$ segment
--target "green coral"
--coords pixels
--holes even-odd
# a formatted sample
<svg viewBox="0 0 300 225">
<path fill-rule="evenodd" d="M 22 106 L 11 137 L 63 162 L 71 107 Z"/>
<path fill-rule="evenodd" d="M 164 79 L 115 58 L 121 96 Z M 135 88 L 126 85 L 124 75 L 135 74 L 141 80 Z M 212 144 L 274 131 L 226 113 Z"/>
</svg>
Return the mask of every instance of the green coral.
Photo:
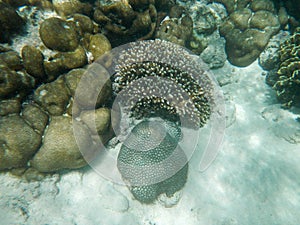
<svg viewBox="0 0 300 225">
<path fill-rule="evenodd" d="M 159 123 L 157 122 L 143 121 L 135 126 L 130 134 L 122 146 L 118 156 L 118 168 L 124 180 L 129 183 L 131 192 L 138 201 L 145 203 L 152 203 L 160 194 L 164 193 L 169 197 L 182 188 L 186 182 L 188 169 L 187 159 L 184 153 L 177 145 L 181 137 L 181 130 L 175 123 L 169 122 Z"/>
<path fill-rule="evenodd" d="M 282 103 L 284 107 L 288 108 L 292 106 L 300 103 L 300 26 L 291 37 L 280 45 L 280 51 L 279 49 L 280 59 L 280 64 L 279 68 L 277 72 L 276 82 L 273 87 L 276 91 L 277 96 L 278 100 Z"/>
</svg>

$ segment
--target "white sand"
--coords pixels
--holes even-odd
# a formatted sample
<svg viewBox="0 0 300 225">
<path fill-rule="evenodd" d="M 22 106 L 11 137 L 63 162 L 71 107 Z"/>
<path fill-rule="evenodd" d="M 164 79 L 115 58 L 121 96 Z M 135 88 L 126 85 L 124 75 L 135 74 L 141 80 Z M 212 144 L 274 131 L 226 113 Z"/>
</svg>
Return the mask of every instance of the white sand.
<svg viewBox="0 0 300 225">
<path fill-rule="evenodd" d="M 63 175 L 60 180 L 57 175 L 40 182 L 28 183 L 5 173 L 0 173 L 0 220 L 2 225 L 14 224 L 87 225 L 141 224 L 146 225 L 182 225 L 257 225 L 296 225 L 300 220 L 300 125 L 295 119 L 297 115 L 286 110 L 282 110 L 277 102 L 273 91 L 265 83 L 259 67 L 256 62 L 246 68 L 231 67 L 228 63 L 221 69 L 214 71 L 219 81 L 225 84 L 222 89 L 225 93 L 228 119 L 226 133 L 221 151 L 211 166 L 204 172 L 198 172 L 200 156 L 197 151 L 190 162 L 188 181 L 181 194 L 182 196 L 177 205 L 167 209 L 161 201 L 151 205 L 144 205 L 133 199 L 132 195 L 126 187 L 117 185 L 100 177 L 91 170 L 84 172 L 73 172 Z"/>
</svg>

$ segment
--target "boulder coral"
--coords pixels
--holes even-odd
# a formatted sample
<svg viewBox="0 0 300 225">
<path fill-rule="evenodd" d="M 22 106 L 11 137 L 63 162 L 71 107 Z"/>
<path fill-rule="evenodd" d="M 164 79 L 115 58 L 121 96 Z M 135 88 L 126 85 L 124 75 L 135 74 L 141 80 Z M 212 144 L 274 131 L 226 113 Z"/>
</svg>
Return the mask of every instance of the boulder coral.
<svg viewBox="0 0 300 225">
<path fill-rule="evenodd" d="M 249 65 L 257 59 L 268 43 L 270 38 L 278 32 L 281 25 L 276 10 L 272 1 L 259 0 L 247 1 L 235 1 L 226 0 L 217 2 L 225 3 L 224 4 L 230 14 L 229 16 L 220 27 L 220 34 L 226 38 L 226 53 L 231 64 L 243 67 Z"/>
<path fill-rule="evenodd" d="M 89 111 L 78 112 L 73 116 L 82 116 L 82 122 L 77 122 L 78 132 L 81 132 L 80 138 L 75 140 L 71 115 L 72 111 L 73 99 L 77 86 L 86 69 L 75 69 L 66 74 L 62 75 L 53 82 L 43 84 L 38 87 L 33 94 L 27 97 L 31 101 L 22 102 L 23 100 L 15 92 L 19 90 L 10 88 L 10 85 L 6 85 L 0 90 L 3 94 L 0 103 L 0 141 L 1 145 L 0 152 L 0 170 L 10 170 L 16 168 L 23 168 L 40 172 L 54 172 L 66 169 L 74 169 L 82 167 L 87 164 L 81 154 L 79 148 L 89 146 L 93 143 L 92 138 L 92 134 L 90 126 Z M 96 118 L 97 132 L 104 144 L 113 137 L 111 126 L 110 110 L 103 107 L 110 100 L 104 96 L 97 108 Z M 108 83 L 105 93 L 111 97 L 111 88 Z M 4 93 L 10 93 L 9 97 Z M 14 138 L 17 134 L 18 139 Z"/>
</svg>

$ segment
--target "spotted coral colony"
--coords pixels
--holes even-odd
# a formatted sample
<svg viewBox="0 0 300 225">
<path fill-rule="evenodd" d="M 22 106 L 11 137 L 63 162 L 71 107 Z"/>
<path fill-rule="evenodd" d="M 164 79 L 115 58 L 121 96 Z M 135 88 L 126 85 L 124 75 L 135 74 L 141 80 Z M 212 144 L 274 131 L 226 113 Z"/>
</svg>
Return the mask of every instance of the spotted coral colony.
<svg viewBox="0 0 300 225">
<path fill-rule="evenodd" d="M 187 179 L 188 165 L 186 155 L 177 145 L 181 135 L 181 129 L 171 122 L 156 122 L 143 121 L 134 127 L 131 133 L 124 144 L 123 144 L 118 156 L 118 168 L 125 180 L 131 184 L 130 190 L 135 198 L 142 203 L 152 203 L 161 194 L 165 193 L 169 198 L 183 187 Z"/>
<path fill-rule="evenodd" d="M 122 93 L 122 97 L 132 112 L 132 115 L 138 118 L 156 116 L 158 116 L 172 120 L 180 119 L 185 121 L 187 126 L 195 128 L 204 126 L 211 113 L 211 109 L 209 97 L 210 88 L 206 89 L 208 79 L 204 75 L 199 82 L 193 73 L 195 68 L 190 69 L 188 64 L 184 65 L 187 70 L 183 70 L 182 67 L 176 65 L 181 65 L 186 62 L 182 57 L 178 57 L 171 60 L 173 64 L 168 62 L 159 60 L 162 56 L 164 58 L 173 57 L 174 52 L 170 51 L 170 47 L 175 46 L 165 41 L 157 40 L 153 42 L 155 48 L 158 44 L 162 46 L 160 52 L 161 56 L 149 61 L 146 55 L 149 50 L 136 52 L 136 54 L 124 53 L 129 58 L 125 59 L 130 63 L 121 64 L 114 75 L 115 91 L 118 93 Z M 137 62 L 131 61 L 135 58 L 139 59 Z M 143 56 L 139 57 L 141 53 Z M 201 70 L 199 74 L 201 77 Z"/>
</svg>

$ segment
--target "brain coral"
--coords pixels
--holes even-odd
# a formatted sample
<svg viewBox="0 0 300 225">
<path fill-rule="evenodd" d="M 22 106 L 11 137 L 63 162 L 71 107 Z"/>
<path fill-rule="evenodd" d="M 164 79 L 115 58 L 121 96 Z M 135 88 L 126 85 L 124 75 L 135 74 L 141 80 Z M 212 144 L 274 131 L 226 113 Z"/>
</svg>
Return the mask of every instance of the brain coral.
<svg viewBox="0 0 300 225">
<path fill-rule="evenodd" d="M 175 123 L 169 122 L 165 122 L 163 123 L 155 121 L 143 121 L 134 127 L 132 131 L 122 146 L 118 156 L 118 168 L 121 173 L 124 180 L 130 184 L 130 190 L 136 199 L 144 203 L 149 203 L 154 201 L 160 194 L 164 193 L 168 196 L 172 196 L 175 192 L 180 190 L 184 185 L 186 181 L 188 167 L 186 155 L 177 145 L 181 135 L 181 130 L 177 127 Z"/>
<path fill-rule="evenodd" d="M 284 104 L 284 106 L 288 108 L 296 104 L 300 104 L 300 28 L 297 28 L 294 34 L 287 40 L 280 45 L 279 56 L 280 54 L 280 66 L 277 72 L 276 82 L 273 87 L 276 91 L 278 100 Z"/>
</svg>

